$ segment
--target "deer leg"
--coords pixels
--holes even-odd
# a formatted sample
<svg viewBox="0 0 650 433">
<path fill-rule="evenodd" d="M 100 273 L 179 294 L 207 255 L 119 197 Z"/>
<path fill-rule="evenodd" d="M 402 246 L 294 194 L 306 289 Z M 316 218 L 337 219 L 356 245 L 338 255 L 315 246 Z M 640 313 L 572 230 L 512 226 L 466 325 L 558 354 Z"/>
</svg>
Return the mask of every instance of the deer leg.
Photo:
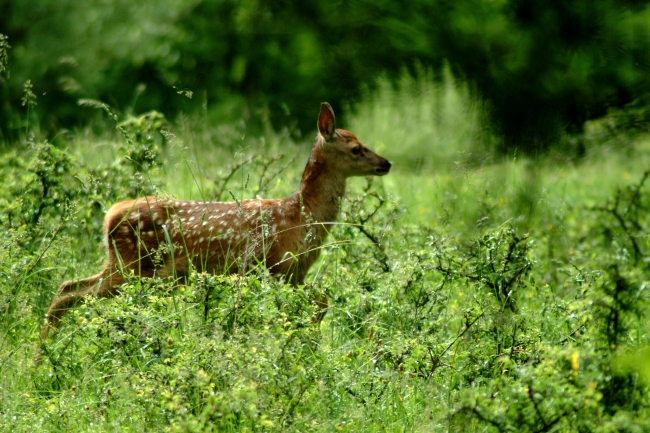
<svg viewBox="0 0 650 433">
<path fill-rule="evenodd" d="M 50 331 L 57 328 L 61 319 L 67 312 L 71 308 L 75 305 L 83 302 L 85 297 L 92 295 L 99 297 L 110 297 L 115 295 L 118 289 L 125 280 L 117 270 L 113 269 L 112 271 L 107 268 L 100 273 L 92 277 L 79 280 L 70 280 L 63 283 L 58 290 L 57 295 L 49 308 L 45 319 L 45 323 L 41 330 L 41 339 L 45 339 Z"/>
</svg>

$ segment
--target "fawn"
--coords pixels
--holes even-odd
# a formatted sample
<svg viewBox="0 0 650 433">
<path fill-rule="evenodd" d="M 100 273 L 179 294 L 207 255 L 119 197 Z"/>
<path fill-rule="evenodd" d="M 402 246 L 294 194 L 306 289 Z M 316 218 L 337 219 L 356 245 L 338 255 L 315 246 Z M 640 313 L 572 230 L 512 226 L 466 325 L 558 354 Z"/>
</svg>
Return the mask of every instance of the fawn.
<svg viewBox="0 0 650 433">
<path fill-rule="evenodd" d="M 87 296 L 114 297 L 125 280 L 124 274 L 132 272 L 137 276 L 146 277 L 158 276 L 179 278 L 187 275 L 192 268 L 217 273 L 245 272 L 248 264 L 262 263 L 273 275 L 283 277 L 292 285 L 302 285 L 308 270 L 320 254 L 320 248 L 328 233 L 328 226 L 335 221 L 345 189 L 347 177 L 373 175 L 383 176 L 389 172 L 392 163 L 367 148 L 351 132 L 335 128 L 335 115 L 329 103 L 322 103 L 317 123 L 319 132 L 296 193 L 283 199 L 255 199 L 230 202 L 183 201 L 152 197 L 145 197 L 115 204 L 108 210 L 103 223 L 103 231 L 108 253 L 107 263 L 100 273 L 89 278 L 66 281 L 60 287 L 48 311 L 40 338 L 46 338 L 50 330 L 57 328 L 60 320 L 67 310 Z M 317 300 L 323 315 L 327 307 L 327 298 Z"/>
</svg>

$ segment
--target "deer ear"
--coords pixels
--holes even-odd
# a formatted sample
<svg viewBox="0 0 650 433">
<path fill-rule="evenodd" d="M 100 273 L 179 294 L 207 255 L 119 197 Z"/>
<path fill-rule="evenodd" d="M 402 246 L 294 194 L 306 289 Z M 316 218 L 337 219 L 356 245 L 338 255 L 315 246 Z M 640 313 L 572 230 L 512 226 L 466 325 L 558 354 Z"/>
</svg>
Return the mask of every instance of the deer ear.
<svg viewBox="0 0 650 433">
<path fill-rule="evenodd" d="M 333 137 L 335 133 L 335 117 L 334 112 L 332 108 L 328 102 L 321 103 L 321 108 L 318 120 L 318 128 L 320 133 L 326 141 L 330 141 Z"/>
</svg>

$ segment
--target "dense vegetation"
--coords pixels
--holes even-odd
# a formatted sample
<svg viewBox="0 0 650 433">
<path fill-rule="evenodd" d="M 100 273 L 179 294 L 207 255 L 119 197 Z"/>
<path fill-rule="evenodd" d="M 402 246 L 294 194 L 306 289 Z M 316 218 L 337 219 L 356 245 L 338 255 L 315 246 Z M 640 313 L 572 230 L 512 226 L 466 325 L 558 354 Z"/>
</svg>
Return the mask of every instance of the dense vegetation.
<svg viewBox="0 0 650 433">
<path fill-rule="evenodd" d="M 345 126 L 394 163 L 394 171 L 383 179 L 355 179 L 322 257 L 309 275 L 310 287 L 292 288 L 255 269 L 246 275 L 226 276 L 196 273 L 179 286 L 163 280 L 131 280 L 114 300 L 91 300 L 65 317 L 58 333 L 49 341 L 39 342 L 38 331 L 54 291 L 63 280 L 96 273 L 104 257 L 100 234 L 103 212 L 116 201 L 144 194 L 216 199 L 280 196 L 294 192 L 311 140 L 295 140 L 288 129 L 251 134 L 243 122 L 210 123 L 205 117 L 184 116 L 172 123 L 157 111 L 138 116 L 103 113 L 91 126 L 58 135 L 52 145 L 26 120 L 21 136 L 1 158 L 0 320 L 0 431 L 397 431 L 574 432 L 645 431 L 650 428 L 648 382 L 648 257 L 650 136 L 615 130 L 616 116 L 587 124 L 588 153 L 577 165 L 553 155 L 544 160 L 503 159 L 475 150 L 494 142 L 479 104 L 473 103 L 468 89 L 443 71 L 443 85 L 424 74 L 418 81 L 405 76 L 397 89 L 383 81 L 348 114 Z M 331 307 L 322 324 L 314 324 L 313 294 L 325 291 Z M 36 96 L 27 93 L 21 115 L 25 121 Z M 40 366 L 34 365 L 35 346 L 42 346 Z"/>
<path fill-rule="evenodd" d="M 0 7 L 0 58 L 0 369 L 0 431 L 330 431 L 641 432 L 650 430 L 648 283 L 650 277 L 650 140 L 646 102 L 649 10 L 644 2 L 571 0 L 563 2 L 503 1 L 324 2 L 197 0 L 138 1 L 5 0 Z M 340 124 L 394 164 L 388 177 L 352 180 L 339 219 L 304 287 L 292 288 L 258 268 L 234 277 L 194 272 L 184 281 L 130 278 L 116 299 L 91 299 L 68 314 L 50 340 L 38 338 L 44 315 L 60 282 L 97 273 L 105 259 L 100 230 L 105 210 L 118 201 L 148 194 L 193 199 L 225 200 L 289 195 L 295 190 L 311 145 L 320 101 L 334 102 Z M 321 324 L 313 299 L 325 292 L 331 305 Z M 526 152 L 544 148 L 547 154 L 534 160 Z"/>
<path fill-rule="evenodd" d="M 602 116 L 609 107 L 621 107 L 631 103 L 644 107 L 647 103 L 650 13 L 647 2 L 630 0 L 571 0 L 542 2 L 531 0 L 485 1 L 481 0 L 339 1 L 322 2 L 239 0 L 142 0 L 138 1 L 6 0 L 0 3 L 0 28 L 14 48 L 10 79 L 0 89 L 0 130 L 12 140 L 21 120 L 11 108 L 21 101 L 24 83 L 30 79 L 40 102 L 36 110 L 42 126 L 51 132 L 85 123 L 90 115 L 76 107 L 79 99 L 100 99 L 123 111 L 145 112 L 154 108 L 173 117 L 180 112 L 207 110 L 212 121 L 231 121 L 256 119 L 255 111 L 264 106 L 271 106 L 270 119 L 275 127 L 298 126 L 293 132 L 311 133 L 313 105 L 328 99 L 338 112 L 344 103 L 358 103 L 366 86 L 374 87 L 379 73 L 396 79 L 405 69 L 415 72 L 421 65 L 439 72 L 447 62 L 456 77 L 469 80 L 474 91 L 490 106 L 491 126 L 507 139 L 497 143 L 502 150 L 536 151 L 559 143 L 563 132 L 580 133 L 585 120 Z M 175 92 L 188 90 L 194 93 L 194 104 L 179 102 Z"/>
</svg>

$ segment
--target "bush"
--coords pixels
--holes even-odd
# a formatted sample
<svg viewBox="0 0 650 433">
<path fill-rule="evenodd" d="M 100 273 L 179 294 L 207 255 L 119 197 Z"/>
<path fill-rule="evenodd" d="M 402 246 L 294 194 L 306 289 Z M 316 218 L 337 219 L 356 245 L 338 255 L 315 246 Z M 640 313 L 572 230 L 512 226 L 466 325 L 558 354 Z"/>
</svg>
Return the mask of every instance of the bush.
<svg viewBox="0 0 650 433">
<path fill-rule="evenodd" d="M 171 195 L 175 190 L 219 198 L 285 194 L 297 184 L 302 162 L 276 156 L 279 148 L 294 150 L 288 131 L 245 139 L 237 138 L 238 124 L 191 131 L 189 121 L 178 128 L 154 113 L 118 121 L 119 130 L 91 140 L 40 142 L 2 156 L 0 171 L 8 186 L 0 191 L 4 234 L 0 242 L 0 352 L 4 374 L 0 380 L 0 429 L 16 431 L 156 430 L 179 431 L 405 431 L 420 430 L 529 431 L 642 431 L 648 427 L 648 374 L 640 365 L 648 344 L 647 297 L 648 174 L 605 196 L 629 168 L 583 164 L 563 174 L 584 180 L 588 174 L 604 182 L 588 198 L 557 183 L 557 166 L 539 161 L 531 178 L 505 185 L 528 165 L 514 160 L 474 169 L 469 164 L 459 176 L 444 173 L 431 179 L 444 193 L 424 188 L 425 180 L 416 173 L 397 172 L 380 179 L 351 181 L 340 216 L 305 287 L 292 287 L 270 277 L 264 268 L 233 276 L 194 273 L 182 281 L 129 278 L 115 299 L 92 299 L 65 316 L 58 333 L 43 343 L 37 338 L 43 315 L 57 286 L 66 279 L 91 274 L 103 258 L 100 224 L 105 209 L 117 200 L 144 193 Z M 195 133 L 209 142 L 222 131 L 224 149 L 182 142 Z M 313 300 L 327 293 L 330 308 L 322 323 L 315 320 L 320 310 Z M 36 343 L 44 347 L 40 367 L 31 363 Z M 646 164 L 639 152 L 632 167 Z M 83 159 L 71 156 L 80 149 L 88 153 Z M 437 215 L 431 219 L 424 206 L 431 206 Z M 408 195 L 392 195 L 406 185 Z"/>
</svg>

